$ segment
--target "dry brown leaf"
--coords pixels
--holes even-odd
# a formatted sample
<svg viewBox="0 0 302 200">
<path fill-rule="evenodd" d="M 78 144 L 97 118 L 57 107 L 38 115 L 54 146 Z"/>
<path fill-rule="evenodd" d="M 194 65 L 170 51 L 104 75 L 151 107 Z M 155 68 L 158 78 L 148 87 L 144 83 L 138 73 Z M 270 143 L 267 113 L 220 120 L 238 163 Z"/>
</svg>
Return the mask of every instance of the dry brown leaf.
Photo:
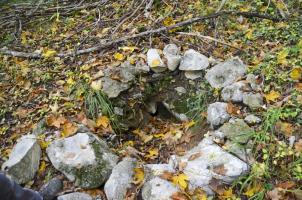
<svg viewBox="0 0 302 200">
<path fill-rule="evenodd" d="M 183 171 L 186 166 L 187 166 L 187 162 L 180 162 L 178 165 L 178 167 L 179 171 Z"/>
<path fill-rule="evenodd" d="M 189 156 L 188 161 L 191 161 L 196 159 L 200 157 L 202 154 L 201 152 L 197 152 L 197 153 L 190 155 L 190 158 Z"/>
<path fill-rule="evenodd" d="M 213 168 L 213 170 L 214 172 L 220 175 L 225 175 L 227 171 L 226 170 L 224 166 L 225 165 L 220 165 Z"/>
<path fill-rule="evenodd" d="M 63 126 L 63 131 L 61 132 L 62 136 L 63 137 L 68 137 L 74 134 L 74 132 L 75 134 L 78 128 L 76 125 L 71 122 L 66 122 Z"/>
<path fill-rule="evenodd" d="M 298 153 L 302 153 L 302 139 L 299 139 L 299 141 L 295 143 L 295 152 Z"/>
<path fill-rule="evenodd" d="M 175 193 L 171 196 L 172 200 L 188 200 L 188 197 L 184 194 L 180 192 L 176 192 L 178 193 Z"/>
<path fill-rule="evenodd" d="M 54 126 L 54 127 L 58 128 L 62 127 L 60 126 L 64 124 L 68 121 L 67 120 L 65 117 L 61 116 L 58 117 L 54 115 L 51 115 L 47 117 L 46 120 L 46 124 L 49 126 Z"/>
<path fill-rule="evenodd" d="M 96 121 L 96 127 L 101 127 L 102 125 L 103 128 L 107 128 L 109 126 L 110 122 L 109 118 L 106 116 L 103 116 L 99 117 Z"/>
<path fill-rule="evenodd" d="M 171 181 L 173 176 L 173 173 L 172 173 L 168 171 L 164 171 L 160 176 L 160 178 L 161 178 L 165 180 Z"/>
<path fill-rule="evenodd" d="M 278 121 L 275 126 L 276 130 L 281 133 L 288 137 L 292 136 L 294 129 L 293 125 L 289 123 L 280 121 Z"/>
<path fill-rule="evenodd" d="M 272 200 L 282 200 L 282 197 L 279 193 L 279 189 L 278 188 L 274 188 L 273 190 L 267 192 L 267 197 Z"/>
<path fill-rule="evenodd" d="M 227 106 L 227 112 L 232 115 L 239 115 L 241 111 L 240 112 L 240 108 L 239 108 L 235 105 L 231 103 L 228 103 Z"/>
<path fill-rule="evenodd" d="M 291 181 L 287 181 L 280 183 L 276 185 L 276 187 L 284 189 L 289 189 L 293 188 L 296 184 L 295 182 Z"/>
</svg>

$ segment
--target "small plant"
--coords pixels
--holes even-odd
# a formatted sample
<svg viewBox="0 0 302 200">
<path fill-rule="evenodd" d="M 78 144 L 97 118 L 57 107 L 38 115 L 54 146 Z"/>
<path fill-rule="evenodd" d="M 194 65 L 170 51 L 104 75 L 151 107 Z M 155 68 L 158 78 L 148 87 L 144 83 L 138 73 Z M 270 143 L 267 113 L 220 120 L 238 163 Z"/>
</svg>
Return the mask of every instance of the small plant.
<svg viewBox="0 0 302 200">
<path fill-rule="evenodd" d="M 84 81 L 80 81 L 80 82 L 74 85 L 71 90 L 70 94 L 75 96 L 78 97 L 83 97 L 85 110 L 88 117 L 95 119 L 101 114 L 108 116 L 113 126 L 113 128 L 118 128 L 118 126 L 116 122 L 116 117 L 114 113 L 113 108 L 110 101 L 106 95 L 100 90 L 95 90 L 89 86 L 91 85 Z"/>
<path fill-rule="evenodd" d="M 209 96 L 206 91 L 202 90 L 200 90 L 193 96 L 191 98 L 187 99 L 187 107 L 189 111 L 186 113 L 191 119 L 196 120 L 200 120 L 201 114 L 206 111 L 208 104 L 208 100 Z"/>
</svg>

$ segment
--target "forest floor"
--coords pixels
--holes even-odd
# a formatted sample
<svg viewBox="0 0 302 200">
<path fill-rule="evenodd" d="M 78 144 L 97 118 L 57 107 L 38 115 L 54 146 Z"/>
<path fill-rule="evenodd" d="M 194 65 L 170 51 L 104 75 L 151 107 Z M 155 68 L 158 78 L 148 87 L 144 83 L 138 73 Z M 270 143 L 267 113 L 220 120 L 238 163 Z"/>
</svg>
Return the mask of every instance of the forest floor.
<svg viewBox="0 0 302 200">
<path fill-rule="evenodd" d="M 252 137 L 254 162 L 251 168 L 251 172 L 218 192 L 217 199 L 302 199 L 302 20 L 302 1 L 263 0 L 247 1 L 226 0 L 224 4 L 220 1 L 176 0 L 154 1 L 148 9 L 148 0 L 118 1 L 108 1 L 86 1 L 77 7 L 74 1 L 58 1 L 47 8 L 44 4 L 27 7 L 25 3 L 15 7 L 5 4 L 0 7 L 0 132 L 0 164 L 7 160 L 12 148 L 21 135 L 31 132 L 41 120 L 46 119 L 47 131 L 43 137 L 39 138 L 41 147 L 45 149 L 53 138 L 72 136 L 76 131 L 76 123 L 84 124 L 100 137 L 107 139 L 115 135 L 118 140 L 109 146 L 121 157 L 136 150 L 142 162 L 155 163 L 167 162 L 170 155 L 183 152 L 192 146 L 192 141 L 200 141 L 203 135 L 192 136 L 187 130 L 192 126 L 203 127 L 202 131 L 205 135 L 209 127 L 206 123 L 206 110 L 203 106 L 192 108 L 198 114 L 191 121 L 182 123 L 164 119 L 153 115 L 145 126 L 119 133 L 115 128 L 115 122 L 110 122 L 112 116 L 93 114 L 89 111 L 85 91 L 78 90 L 76 95 L 70 95 L 77 83 L 83 82 L 90 87 L 97 73 L 109 67 L 117 67 L 125 61 L 135 62 L 140 59 L 145 59 L 144 55 L 149 48 L 163 49 L 166 44 L 175 43 L 183 50 L 192 48 L 212 59 L 224 60 L 234 56 L 240 57 L 248 66 L 248 71 L 257 75 L 263 87 L 263 94 L 266 106 L 253 112 L 262 119 L 263 123 Z M 25 186 L 37 189 L 56 173 L 44 153 L 36 179 Z M 181 139 L 172 145 L 164 135 L 168 133 L 182 131 Z M 207 98 L 214 102 L 219 100 L 221 91 L 212 89 Z M 86 192 L 103 195 L 102 189 L 93 189 Z M 11 50 L 29 53 L 21 55 L 13 55 Z M 64 189 L 75 189 L 67 182 Z M 207 19 L 195 19 L 201 16 L 212 16 Z M 233 109 L 237 112 L 240 106 L 233 104 Z M 190 199 L 194 199 L 194 195 L 187 191 L 191 195 Z"/>
</svg>

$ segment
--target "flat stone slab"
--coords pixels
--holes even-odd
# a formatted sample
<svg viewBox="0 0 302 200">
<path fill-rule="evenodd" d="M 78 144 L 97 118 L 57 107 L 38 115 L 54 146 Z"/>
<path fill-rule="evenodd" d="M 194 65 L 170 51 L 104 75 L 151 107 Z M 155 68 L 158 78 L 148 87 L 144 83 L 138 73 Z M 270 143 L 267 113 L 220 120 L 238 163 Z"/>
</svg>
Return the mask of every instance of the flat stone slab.
<svg viewBox="0 0 302 200">
<path fill-rule="evenodd" d="M 101 140 L 94 135 L 90 133 L 79 133 L 74 136 L 62 139 L 56 140 L 50 144 L 46 150 L 48 156 L 51 162 L 55 168 L 63 173 L 70 181 L 74 181 L 76 186 L 79 186 L 83 188 L 94 188 L 98 187 L 104 183 L 109 177 L 113 168 L 116 164 L 117 160 L 117 156 L 113 154 L 107 146 L 105 142 Z"/>
<path fill-rule="evenodd" d="M 41 149 L 38 143 L 35 135 L 24 135 L 26 136 L 22 136 L 14 147 L 10 155 L 8 160 L 2 165 L 2 170 L 6 172 L 8 176 L 9 176 L 15 181 L 19 184 L 23 184 L 29 182 L 27 181 L 31 181 L 34 177 L 39 168 L 39 166 L 41 155 Z"/>
</svg>

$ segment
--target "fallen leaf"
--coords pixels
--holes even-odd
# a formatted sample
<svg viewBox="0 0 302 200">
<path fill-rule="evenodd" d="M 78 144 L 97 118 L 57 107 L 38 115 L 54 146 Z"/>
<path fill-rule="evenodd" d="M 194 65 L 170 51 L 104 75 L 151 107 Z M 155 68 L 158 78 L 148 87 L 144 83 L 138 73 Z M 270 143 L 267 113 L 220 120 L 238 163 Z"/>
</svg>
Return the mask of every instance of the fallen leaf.
<svg viewBox="0 0 302 200">
<path fill-rule="evenodd" d="M 224 166 L 225 165 L 218 165 L 220 166 L 216 166 L 213 168 L 213 172 L 220 175 L 225 175 L 227 171 Z"/>
<path fill-rule="evenodd" d="M 133 183 L 137 185 L 143 182 L 145 176 L 143 168 L 134 168 L 134 178 Z"/>
<path fill-rule="evenodd" d="M 114 56 L 115 59 L 121 61 L 125 59 L 125 56 L 123 54 L 119 53 L 115 53 Z"/>
<path fill-rule="evenodd" d="M 120 47 L 118 48 L 124 51 L 128 51 L 133 52 L 133 51 L 139 49 L 137 47 L 133 46 L 123 46 L 125 47 Z"/>
<path fill-rule="evenodd" d="M 46 124 L 49 126 L 53 126 L 57 128 L 60 128 L 62 124 L 63 125 L 67 121 L 65 117 L 61 116 L 58 117 L 54 115 L 51 115 L 47 117 L 46 120 Z"/>
<path fill-rule="evenodd" d="M 280 64 L 284 65 L 287 64 L 287 60 L 286 57 L 287 57 L 289 52 L 287 51 L 289 50 L 285 49 L 281 51 L 280 51 L 277 56 L 277 63 Z"/>
<path fill-rule="evenodd" d="M 296 80 L 298 80 L 302 78 L 302 68 L 294 68 L 291 72 L 290 74 L 291 78 L 291 79 Z"/>
<path fill-rule="evenodd" d="M 269 199 L 274 200 L 281 200 L 282 198 L 282 197 L 279 193 L 279 189 L 278 188 L 274 188 L 273 190 L 267 192 L 267 195 Z"/>
<path fill-rule="evenodd" d="M 292 136 L 293 132 L 294 132 L 294 128 L 292 124 L 286 122 L 278 121 L 275 126 L 276 130 L 281 133 L 288 137 Z"/>
<path fill-rule="evenodd" d="M 175 192 L 177 193 L 173 193 L 171 197 L 172 200 L 189 200 L 189 198 L 184 194 L 180 192 Z"/>
<path fill-rule="evenodd" d="M 228 103 L 227 106 L 227 112 L 232 115 L 239 115 L 241 111 L 240 112 L 240 108 L 235 105 L 231 103 Z"/>
<path fill-rule="evenodd" d="M 63 131 L 61 133 L 63 138 L 64 137 L 68 137 L 74 134 L 74 132 L 75 134 L 78 128 L 76 125 L 71 122 L 68 122 L 64 124 L 63 127 Z"/>
<path fill-rule="evenodd" d="M 278 183 L 276 186 L 276 187 L 284 189 L 290 189 L 294 187 L 296 185 L 295 182 L 291 181 L 284 181 L 286 182 Z"/>
<path fill-rule="evenodd" d="M 153 136 L 151 135 L 147 135 L 142 131 L 138 129 L 137 129 L 133 131 L 133 133 L 138 135 L 143 141 L 145 143 L 146 143 L 152 140 L 153 138 Z"/>
<path fill-rule="evenodd" d="M 262 188 L 260 184 L 254 183 L 256 184 L 252 184 L 248 186 L 244 194 L 245 195 L 248 197 L 252 197 L 253 196 L 257 193 L 260 192 L 260 191 Z"/>
<path fill-rule="evenodd" d="M 298 153 L 302 153 L 302 139 L 299 139 L 299 141 L 295 143 L 295 152 Z"/>
<path fill-rule="evenodd" d="M 92 89 L 93 89 L 97 91 L 101 90 L 102 88 L 102 80 L 95 80 L 97 81 L 92 81 L 90 85 Z"/>
<path fill-rule="evenodd" d="M 154 59 L 153 61 L 152 59 L 151 67 L 156 67 L 160 65 L 160 60 L 158 59 Z"/>
<path fill-rule="evenodd" d="M 146 157 L 145 158 L 153 159 L 157 158 L 159 153 L 158 154 L 158 149 L 157 148 L 153 148 L 153 149 L 148 150 L 148 154 L 144 156 Z"/>
<path fill-rule="evenodd" d="M 233 193 L 233 191 L 231 187 L 230 188 L 226 190 L 226 188 L 223 192 L 221 196 L 220 194 L 218 197 L 220 199 L 225 199 L 226 200 L 231 199 L 235 199 L 236 197 Z"/>
<path fill-rule="evenodd" d="M 190 155 L 190 158 L 189 156 L 188 161 L 191 161 L 196 159 L 200 157 L 202 154 L 201 152 L 197 152 L 197 153 Z"/>
<path fill-rule="evenodd" d="M 264 95 L 267 101 L 273 101 L 273 102 L 277 100 L 280 96 L 280 93 L 276 91 L 273 90 L 269 93 Z"/>
<path fill-rule="evenodd" d="M 160 179 L 161 178 L 165 180 L 172 181 L 173 175 L 174 174 L 168 171 L 165 171 L 160 175 Z"/>
<path fill-rule="evenodd" d="M 41 160 L 40 166 L 38 172 L 38 174 L 42 174 L 45 170 L 47 165 L 46 166 L 46 162 L 43 160 L 42 162 Z"/>
<path fill-rule="evenodd" d="M 98 127 L 102 126 L 103 128 L 107 128 L 109 126 L 110 122 L 109 118 L 106 116 L 103 116 L 99 117 L 96 121 L 96 127 Z"/>
<path fill-rule="evenodd" d="M 187 176 L 188 175 L 186 175 L 182 173 L 183 174 L 174 175 L 172 178 L 172 182 L 176 185 L 177 185 L 183 190 L 185 190 L 187 187 L 188 186 L 187 181 L 189 180 Z"/>
<path fill-rule="evenodd" d="M 49 49 L 45 51 L 42 55 L 44 58 L 50 58 L 55 56 L 57 52 L 54 50 Z"/>
<path fill-rule="evenodd" d="M 163 25 L 166 26 L 170 26 L 175 24 L 175 22 L 172 17 L 168 17 L 163 20 Z"/>
</svg>

